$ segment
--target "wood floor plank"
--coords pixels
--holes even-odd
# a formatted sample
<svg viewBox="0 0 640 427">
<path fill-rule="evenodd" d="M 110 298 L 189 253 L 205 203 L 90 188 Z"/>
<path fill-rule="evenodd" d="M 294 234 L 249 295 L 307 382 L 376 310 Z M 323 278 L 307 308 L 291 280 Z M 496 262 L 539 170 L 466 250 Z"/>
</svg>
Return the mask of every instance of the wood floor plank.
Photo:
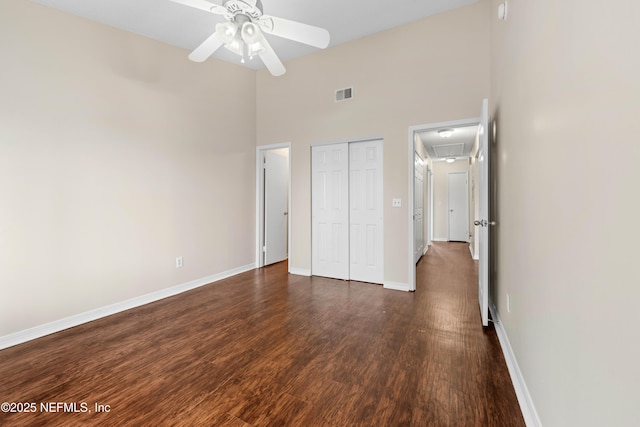
<svg viewBox="0 0 640 427">
<path fill-rule="evenodd" d="M 0 401 L 38 404 L 35 413 L 0 413 L 0 425 L 24 426 L 43 425 L 128 425 L 329 426 L 401 426 L 525 426 L 494 328 L 482 328 L 477 300 L 477 266 L 470 257 L 467 244 L 436 242 L 417 265 L 417 291 L 410 293 L 386 290 L 377 285 L 287 274 L 286 262 L 251 271 L 169 298 L 0 351 Z M 45 412 L 39 405 L 50 402 L 85 404 L 91 412 Z M 96 412 L 97 405 L 108 405 L 108 412 Z"/>
</svg>

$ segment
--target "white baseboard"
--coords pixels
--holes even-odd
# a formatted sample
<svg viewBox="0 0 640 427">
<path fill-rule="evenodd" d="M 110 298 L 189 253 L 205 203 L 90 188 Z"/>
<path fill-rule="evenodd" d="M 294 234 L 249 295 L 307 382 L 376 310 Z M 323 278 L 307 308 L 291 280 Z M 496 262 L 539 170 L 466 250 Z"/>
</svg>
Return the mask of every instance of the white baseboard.
<svg viewBox="0 0 640 427">
<path fill-rule="evenodd" d="M 307 276 L 307 277 L 311 276 L 311 271 L 308 269 L 304 269 L 300 268 L 290 267 L 289 269 L 289 273 L 295 275 Z"/>
<path fill-rule="evenodd" d="M 410 292 L 409 285 L 406 283 L 397 282 L 385 281 L 383 284 L 383 288 L 386 289 Z"/>
<path fill-rule="evenodd" d="M 438 237 L 434 238 L 433 237 L 432 241 L 441 242 L 448 242 L 448 239 L 446 238 L 436 238 Z"/>
<path fill-rule="evenodd" d="M 472 259 L 478 261 L 479 259 L 479 254 L 474 253 L 473 246 L 474 245 L 470 244 L 469 247 L 472 257 Z"/>
<path fill-rule="evenodd" d="M 490 310 L 495 328 L 506 362 L 508 369 L 525 422 L 528 427 L 541 427 L 542 423 L 538 415 L 522 374 L 518 365 L 517 360 L 511 346 L 505 329 L 500 319 L 497 309 L 494 304 L 490 304 Z"/>
<path fill-rule="evenodd" d="M 117 303 L 85 312 L 4 336 L 0 338 L 0 350 L 51 334 L 101 318 L 185 292 L 256 268 L 254 264 L 250 264 L 244 266 L 168 288 L 143 295 Z"/>
</svg>

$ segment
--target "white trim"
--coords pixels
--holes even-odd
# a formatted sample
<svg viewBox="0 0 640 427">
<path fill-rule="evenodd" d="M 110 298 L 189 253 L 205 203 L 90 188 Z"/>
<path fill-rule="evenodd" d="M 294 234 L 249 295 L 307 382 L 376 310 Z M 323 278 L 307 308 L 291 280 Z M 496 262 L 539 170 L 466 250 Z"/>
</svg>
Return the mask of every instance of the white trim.
<svg viewBox="0 0 640 427">
<path fill-rule="evenodd" d="M 389 281 L 385 281 L 383 284 L 383 288 L 385 289 L 401 291 L 409 292 L 412 291 L 407 283 L 395 282 Z"/>
<path fill-rule="evenodd" d="M 433 241 L 440 242 L 447 242 L 450 241 L 446 238 L 443 238 L 435 237 L 431 240 Z"/>
<path fill-rule="evenodd" d="M 517 360 L 509 341 L 508 336 L 499 316 L 497 309 L 493 303 L 490 303 L 489 307 L 495 328 L 505 359 L 508 369 L 516 394 L 525 423 L 529 427 L 541 427 L 542 424 L 534 405 L 533 401 L 527 387 L 523 376 L 518 365 Z"/>
<path fill-rule="evenodd" d="M 288 256 L 292 253 L 291 242 L 291 226 L 292 222 L 291 199 L 291 163 L 292 153 L 291 142 L 284 143 L 256 146 L 256 221 L 255 225 L 256 235 L 256 250 L 255 257 L 257 269 L 264 266 L 264 260 L 262 248 L 264 246 L 263 237 L 263 223 L 262 218 L 264 210 L 263 189 L 263 166 L 264 152 L 276 149 L 287 148 L 289 152 L 288 157 L 289 176 L 288 177 L 288 229 L 287 233 L 288 239 Z"/>
<path fill-rule="evenodd" d="M 311 147 L 337 144 L 346 143 L 354 143 L 371 141 L 380 140 L 384 140 L 383 136 L 369 136 L 371 137 L 357 138 L 341 139 L 337 140 L 320 142 L 315 142 L 311 143 Z"/>
<path fill-rule="evenodd" d="M 428 245 L 431 245 L 432 243 L 434 231 L 434 205 L 433 207 L 434 195 L 433 172 L 427 163 L 428 191 L 428 212 L 427 214 L 429 218 L 428 224 L 427 241 Z"/>
<path fill-rule="evenodd" d="M 408 223 L 408 261 L 409 265 L 408 272 L 408 282 L 406 285 L 409 291 L 416 291 L 416 264 L 414 256 L 415 252 L 415 242 L 414 219 L 415 203 L 414 199 L 415 193 L 415 137 L 416 129 L 410 125 L 408 132 L 408 166 L 409 170 L 408 177 L 408 203 L 407 207 Z M 392 289 L 396 289 L 390 284 L 388 287 L 386 283 L 384 286 Z"/>
<path fill-rule="evenodd" d="M 289 273 L 295 275 L 305 276 L 310 277 L 311 275 L 311 270 L 309 269 L 297 268 L 293 267 L 289 267 Z"/>
<path fill-rule="evenodd" d="M 415 171 L 414 167 L 415 135 L 417 132 L 445 127 L 460 127 L 474 125 L 480 123 L 480 117 L 463 119 L 444 122 L 440 122 L 409 126 L 408 131 L 408 190 L 408 231 L 408 282 L 409 290 L 415 291 L 416 287 L 416 269 L 414 261 L 414 228 L 413 219 L 414 197 L 414 178 Z"/>
<path fill-rule="evenodd" d="M 254 269 L 257 267 L 253 264 L 249 264 L 244 266 L 164 289 L 136 297 L 120 302 L 78 314 L 1 337 L 0 338 L 0 350 L 86 323 L 114 314 L 144 305 L 172 296 Z"/>
<path fill-rule="evenodd" d="M 474 255 L 473 245 L 471 244 L 470 243 L 469 248 L 470 252 L 473 260 L 479 261 L 479 257 L 475 254 Z"/>
</svg>

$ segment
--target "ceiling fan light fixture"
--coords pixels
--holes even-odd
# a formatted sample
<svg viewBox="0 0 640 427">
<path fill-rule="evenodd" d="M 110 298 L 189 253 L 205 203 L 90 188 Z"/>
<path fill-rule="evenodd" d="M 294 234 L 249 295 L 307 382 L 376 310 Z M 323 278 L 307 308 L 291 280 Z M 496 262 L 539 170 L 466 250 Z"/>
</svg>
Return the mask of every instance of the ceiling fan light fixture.
<svg viewBox="0 0 640 427">
<path fill-rule="evenodd" d="M 260 41 L 258 41 L 258 42 L 250 44 L 247 45 L 247 53 L 250 59 L 251 59 L 255 56 L 256 56 L 265 51 L 266 48 L 265 48 L 264 44 Z"/>
<path fill-rule="evenodd" d="M 244 43 L 240 37 L 236 37 L 230 42 L 225 44 L 225 48 L 226 48 L 231 51 L 244 58 Z"/>
<path fill-rule="evenodd" d="M 238 28 L 235 23 L 229 21 L 225 22 L 216 24 L 216 31 L 220 36 L 225 45 L 233 42 L 235 38 L 238 31 Z"/>
<path fill-rule="evenodd" d="M 257 25 L 252 22 L 246 22 L 242 24 L 241 32 L 241 36 L 244 42 L 248 44 L 248 45 L 257 43 L 263 39 L 263 35 L 258 25 Z"/>
<path fill-rule="evenodd" d="M 247 53 L 250 59 L 259 54 L 265 51 L 266 48 L 263 42 L 264 36 L 259 26 L 251 22 L 243 22 L 241 30 L 241 37 L 247 47 Z"/>
<path fill-rule="evenodd" d="M 450 138 L 452 135 L 454 131 L 453 129 L 439 129 L 438 132 L 439 136 L 443 138 Z"/>
</svg>

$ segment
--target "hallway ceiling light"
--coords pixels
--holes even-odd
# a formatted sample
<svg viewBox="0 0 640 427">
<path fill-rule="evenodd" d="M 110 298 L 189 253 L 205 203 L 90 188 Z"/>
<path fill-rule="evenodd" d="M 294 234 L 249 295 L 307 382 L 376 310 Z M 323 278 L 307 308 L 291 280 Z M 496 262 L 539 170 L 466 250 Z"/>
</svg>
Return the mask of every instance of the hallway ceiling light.
<svg viewBox="0 0 640 427">
<path fill-rule="evenodd" d="M 447 138 L 451 137 L 454 131 L 453 129 L 442 129 L 437 131 L 441 138 Z"/>
<path fill-rule="evenodd" d="M 452 163 L 456 161 L 456 159 L 454 158 L 446 158 L 446 162 L 448 163 Z"/>
</svg>

